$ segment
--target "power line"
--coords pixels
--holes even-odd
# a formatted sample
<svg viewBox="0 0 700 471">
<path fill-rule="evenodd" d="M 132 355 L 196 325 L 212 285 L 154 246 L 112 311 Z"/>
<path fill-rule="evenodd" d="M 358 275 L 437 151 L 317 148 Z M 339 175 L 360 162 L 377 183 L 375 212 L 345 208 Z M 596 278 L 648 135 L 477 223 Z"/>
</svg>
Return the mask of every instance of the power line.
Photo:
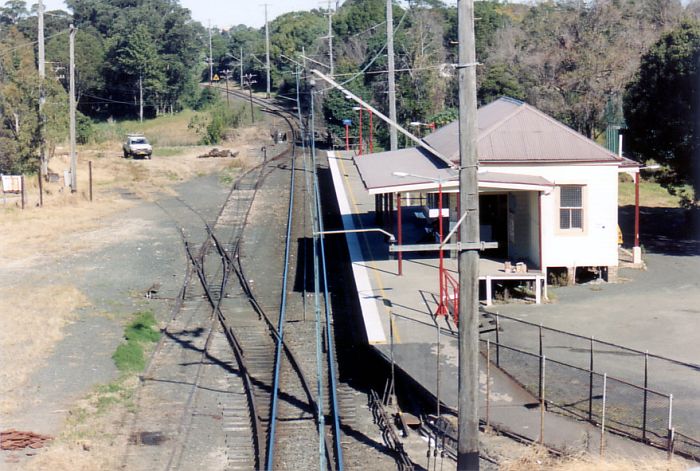
<svg viewBox="0 0 700 471">
<path fill-rule="evenodd" d="M 40 42 L 39 41 L 35 41 L 24 43 L 8 49 L 0 49 L 0 57 L 25 47 L 36 45 Z M 58 36 L 63 34 L 67 34 L 70 30 L 64 30 L 49 36 L 44 39 L 46 40 L 51 39 Z"/>
<path fill-rule="evenodd" d="M 387 42 L 385 42 L 383 46 L 380 50 L 364 68 L 349 79 L 345 81 L 340 83 L 340 85 L 345 85 L 351 82 L 357 78 L 362 75 L 371 67 L 387 48 Z M 409 10 L 405 10 L 396 28 L 397 31 L 401 26 Z M 325 87 L 327 88 L 318 91 L 317 93 L 321 93 L 327 90 L 333 89 L 335 87 Z"/>
</svg>

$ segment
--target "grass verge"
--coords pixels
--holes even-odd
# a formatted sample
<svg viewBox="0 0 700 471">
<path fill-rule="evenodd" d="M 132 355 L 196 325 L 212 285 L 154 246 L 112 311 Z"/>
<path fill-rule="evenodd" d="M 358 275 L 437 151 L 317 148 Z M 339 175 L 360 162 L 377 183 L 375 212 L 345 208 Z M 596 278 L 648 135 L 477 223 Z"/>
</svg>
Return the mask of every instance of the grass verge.
<svg viewBox="0 0 700 471">
<path fill-rule="evenodd" d="M 136 314 L 136 319 L 126 327 L 124 336 L 126 341 L 119 346 L 112 357 L 118 369 L 123 373 L 127 373 L 140 371 L 145 368 L 145 358 L 144 349 L 147 344 L 151 342 L 157 342 L 160 337 L 160 332 L 157 330 L 155 317 L 151 311 L 144 311 Z"/>
</svg>

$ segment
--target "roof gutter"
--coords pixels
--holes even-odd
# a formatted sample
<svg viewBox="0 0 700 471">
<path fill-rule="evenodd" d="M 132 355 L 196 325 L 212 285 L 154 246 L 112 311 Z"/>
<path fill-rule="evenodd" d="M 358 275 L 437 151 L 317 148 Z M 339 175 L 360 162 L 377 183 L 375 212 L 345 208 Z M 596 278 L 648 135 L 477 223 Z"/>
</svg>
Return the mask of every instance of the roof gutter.
<svg viewBox="0 0 700 471">
<path fill-rule="evenodd" d="M 414 135 L 397 123 L 386 116 L 366 102 L 339 84 L 329 77 L 317 70 L 313 69 L 312 72 L 335 88 L 339 90 L 352 99 L 364 107 L 368 109 L 377 116 L 388 124 L 396 129 L 416 143 L 452 168 L 457 169 L 459 166 L 421 139 Z"/>
</svg>

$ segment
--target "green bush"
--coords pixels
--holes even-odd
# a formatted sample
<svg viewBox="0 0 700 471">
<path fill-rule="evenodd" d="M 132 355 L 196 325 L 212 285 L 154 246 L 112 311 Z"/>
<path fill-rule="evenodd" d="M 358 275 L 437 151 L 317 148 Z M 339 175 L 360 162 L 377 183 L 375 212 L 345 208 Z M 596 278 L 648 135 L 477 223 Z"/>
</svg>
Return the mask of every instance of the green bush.
<svg viewBox="0 0 700 471">
<path fill-rule="evenodd" d="M 196 102 L 194 108 L 197 112 L 208 108 L 214 105 L 220 101 L 219 94 L 216 90 L 207 87 L 207 88 L 202 89 Z"/>
<path fill-rule="evenodd" d="M 76 122 L 76 140 L 78 144 L 86 144 L 92 140 L 95 134 L 95 129 L 92 120 L 88 117 L 83 114 L 78 112 Z"/>
</svg>

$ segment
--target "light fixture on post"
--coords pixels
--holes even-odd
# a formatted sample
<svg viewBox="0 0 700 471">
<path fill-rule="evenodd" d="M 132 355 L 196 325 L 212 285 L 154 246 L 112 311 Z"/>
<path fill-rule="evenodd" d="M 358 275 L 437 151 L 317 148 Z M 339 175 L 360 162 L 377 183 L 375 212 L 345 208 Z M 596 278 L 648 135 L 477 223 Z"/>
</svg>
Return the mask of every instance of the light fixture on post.
<svg viewBox="0 0 700 471">
<path fill-rule="evenodd" d="M 345 135 L 346 151 L 350 151 L 349 144 L 349 128 L 352 124 L 352 120 L 348 119 L 343 119 L 343 124 L 345 128 Z"/>
<path fill-rule="evenodd" d="M 414 121 L 409 123 L 410 126 L 417 127 L 426 127 L 430 128 L 432 132 L 434 132 L 436 128 L 435 122 L 425 123 L 417 121 Z"/>
</svg>

